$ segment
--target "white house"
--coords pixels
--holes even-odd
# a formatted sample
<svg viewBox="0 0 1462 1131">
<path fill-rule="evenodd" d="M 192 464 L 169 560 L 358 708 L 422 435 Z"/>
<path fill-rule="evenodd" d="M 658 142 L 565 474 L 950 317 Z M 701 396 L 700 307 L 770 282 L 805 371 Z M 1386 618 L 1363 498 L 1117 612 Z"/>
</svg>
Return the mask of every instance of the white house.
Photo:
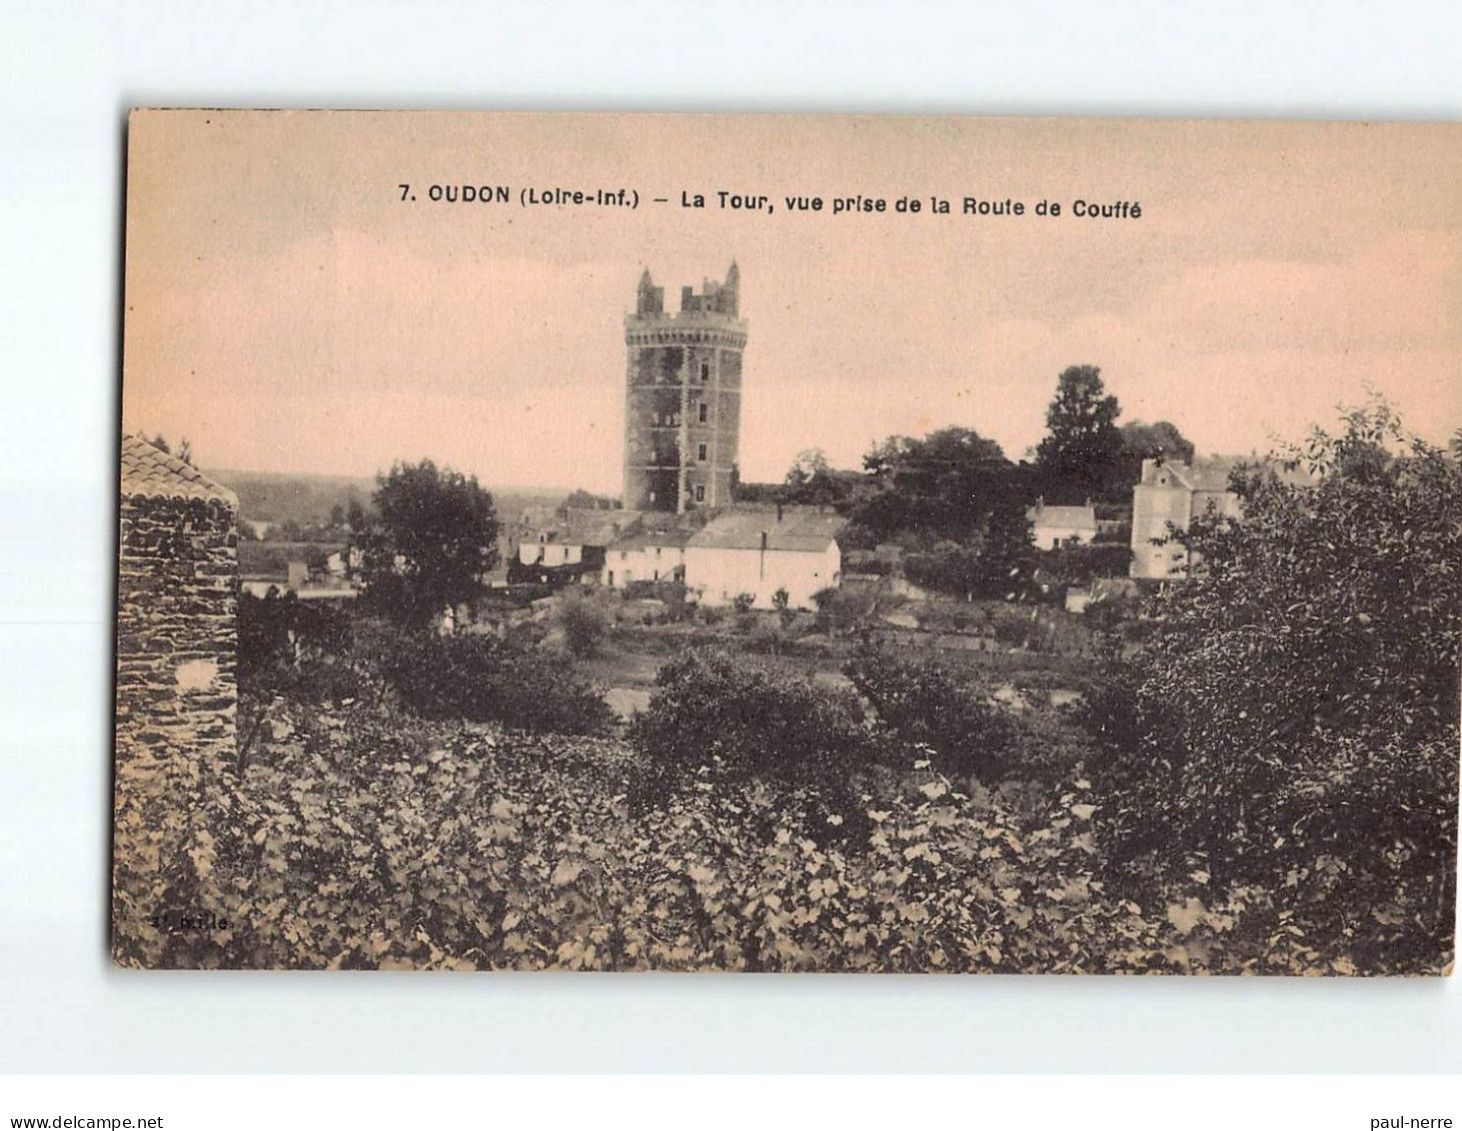
<svg viewBox="0 0 1462 1131">
<path fill-rule="evenodd" d="M 723 512 L 687 540 L 684 553 L 685 583 L 704 606 L 730 605 L 740 593 L 752 594 L 755 608 L 775 608 L 774 595 L 785 589 L 791 609 L 814 608 L 813 594 L 839 584 L 841 579 L 841 552 L 836 539 L 846 520 L 810 507 L 780 507 L 775 510 L 734 509 Z"/>
<path fill-rule="evenodd" d="M 521 564 L 554 567 L 583 564 L 594 568 L 596 578 L 608 546 L 624 534 L 636 528 L 640 519 L 639 511 L 584 509 L 570 509 L 563 519 L 534 531 L 519 542 L 518 557 Z"/>
<path fill-rule="evenodd" d="M 1033 543 L 1038 549 L 1052 550 L 1068 546 L 1091 544 L 1096 537 L 1098 526 L 1094 508 L 1089 504 L 1081 506 L 1047 506 L 1043 499 L 1027 510 L 1027 518 L 1031 522 Z"/>
<path fill-rule="evenodd" d="M 601 573 L 601 584 L 610 589 L 622 589 L 636 582 L 684 579 L 686 545 L 694 531 L 680 528 L 655 529 L 641 528 L 622 536 L 607 547 Z"/>
<path fill-rule="evenodd" d="M 1193 517 L 1211 509 L 1221 516 L 1238 517 L 1241 511 L 1239 497 L 1228 489 L 1229 476 L 1237 460 L 1216 458 L 1193 465 L 1156 458 L 1143 460 L 1141 481 L 1134 489 L 1130 577 L 1138 579 L 1166 579 L 1185 575 L 1189 564 L 1187 551 L 1179 544 L 1168 540 L 1169 527 L 1186 532 Z"/>
</svg>

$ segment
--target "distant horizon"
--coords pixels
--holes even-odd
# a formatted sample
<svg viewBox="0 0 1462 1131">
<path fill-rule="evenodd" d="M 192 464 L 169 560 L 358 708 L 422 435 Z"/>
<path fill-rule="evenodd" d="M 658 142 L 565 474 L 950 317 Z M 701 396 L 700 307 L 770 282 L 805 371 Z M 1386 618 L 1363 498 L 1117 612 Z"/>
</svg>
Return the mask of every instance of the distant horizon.
<svg viewBox="0 0 1462 1131">
<path fill-rule="evenodd" d="M 284 470 L 232 467 L 216 467 L 200 462 L 197 469 L 211 477 L 222 478 L 233 476 L 274 476 L 282 479 L 303 478 L 322 480 L 335 480 L 374 485 L 380 472 L 365 474 L 342 472 L 320 472 L 309 470 Z M 521 483 L 496 483 L 487 481 L 473 473 L 433 460 L 440 467 L 460 472 L 470 478 L 475 478 L 484 489 L 508 492 L 533 493 L 550 493 L 562 490 L 566 494 L 586 488 L 553 484 L 541 486 Z"/>
<path fill-rule="evenodd" d="M 389 467 L 370 473 L 340 472 L 325 472 L 306 469 L 219 467 L 200 461 L 195 467 L 216 480 L 234 476 L 266 476 L 288 479 L 334 480 L 358 484 L 375 486 L 379 475 L 389 472 Z M 548 484 L 492 482 L 475 473 L 425 455 L 413 461 L 399 460 L 394 462 L 418 462 L 422 459 L 429 459 L 440 468 L 457 472 L 476 479 L 482 488 L 491 492 L 534 494 L 562 494 L 566 496 L 580 490 L 604 497 L 620 498 L 619 490 L 607 491 L 595 490 L 582 484 Z M 1246 452 L 1207 452 L 1195 450 L 1195 461 L 1263 459 L 1277 453 L 1272 448 L 1266 452 L 1256 449 Z M 742 478 L 741 482 L 766 486 L 784 482 L 786 471 L 771 479 Z M 862 470 L 861 466 L 841 466 L 829 460 L 831 470 L 842 472 L 857 472 Z M 1027 462 L 1024 455 L 1016 457 L 1006 452 L 1003 456 L 1013 464 Z M 946 425 L 934 428 L 931 432 L 964 425 Z M 173 438 L 163 436 L 171 446 Z M 1153 421 L 1141 421 L 1145 424 L 1157 423 Z"/>
</svg>

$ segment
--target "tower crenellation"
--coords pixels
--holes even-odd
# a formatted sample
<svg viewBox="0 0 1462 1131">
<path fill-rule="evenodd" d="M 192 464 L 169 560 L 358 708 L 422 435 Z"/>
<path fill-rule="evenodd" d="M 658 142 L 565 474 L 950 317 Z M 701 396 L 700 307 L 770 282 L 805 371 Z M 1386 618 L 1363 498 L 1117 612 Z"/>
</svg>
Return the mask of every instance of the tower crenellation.
<svg viewBox="0 0 1462 1131">
<path fill-rule="evenodd" d="M 664 310 L 664 288 L 656 286 L 648 268 L 639 279 L 634 312 L 625 319 L 627 363 L 623 504 L 629 509 L 677 512 L 729 504 L 732 470 L 738 459 L 743 354 L 748 328 L 739 315 L 739 269 L 733 261 L 724 281 L 703 280 L 701 290 L 683 286 L 678 313 Z"/>
</svg>

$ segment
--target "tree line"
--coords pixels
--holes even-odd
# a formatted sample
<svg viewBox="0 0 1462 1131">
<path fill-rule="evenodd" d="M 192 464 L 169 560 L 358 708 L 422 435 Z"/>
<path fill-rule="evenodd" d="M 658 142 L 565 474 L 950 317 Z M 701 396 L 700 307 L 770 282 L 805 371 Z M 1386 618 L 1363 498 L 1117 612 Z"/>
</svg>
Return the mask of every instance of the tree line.
<svg viewBox="0 0 1462 1131">
<path fill-rule="evenodd" d="M 850 517 L 844 548 L 870 548 L 882 543 L 899 543 L 911 578 L 938 589 L 966 595 L 1010 596 L 1031 567 L 1028 509 L 1039 500 L 1052 505 L 1097 504 L 1125 514 L 1145 459 L 1162 456 L 1186 463 L 1194 459 L 1195 447 L 1171 421 L 1120 423 L 1120 402 L 1105 390 L 1098 366 L 1076 365 L 1061 373 L 1047 412 L 1047 432 L 1030 459 L 1010 460 L 998 443 L 967 427 L 950 426 L 921 437 L 889 436 L 866 453 L 858 470 L 833 468 L 819 448 L 800 453 L 780 484 L 734 484 L 737 501 L 828 506 Z"/>
</svg>

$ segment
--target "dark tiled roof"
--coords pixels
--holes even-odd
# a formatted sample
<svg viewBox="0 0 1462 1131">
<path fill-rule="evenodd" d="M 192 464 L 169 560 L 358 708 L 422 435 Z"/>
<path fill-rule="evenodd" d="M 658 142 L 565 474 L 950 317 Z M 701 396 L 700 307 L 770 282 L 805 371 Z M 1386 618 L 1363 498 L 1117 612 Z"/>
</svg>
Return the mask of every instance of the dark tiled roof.
<svg viewBox="0 0 1462 1131">
<path fill-rule="evenodd" d="M 1094 508 L 1090 506 L 1075 506 L 1045 505 L 1029 508 L 1027 513 L 1030 520 L 1037 525 L 1096 530 L 1098 526 Z"/>
<path fill-rule="evenodd" d="M 569 509 L 564 517 L 551 516 L 543 522 L 527 524 L 534 539 L 557 545 L 561 544 L 594 547 L 605 547 L 618 538 L 637 528 L 641 520 L 641 512 L 622 509 L 611 510 L 588 508 Z"/>
<path fill-rule="evenodd" d="M 624 550 L 635 550 L 653 547 L 676 548 L 685 546 L 696 531 L 690 528 L 675 527 L 662 529 L 639 529 L 622 536 L 611 544 L 611 549 Z"/>
<path fill-rule="evenodd" d="M 1306 470 L 1285 468 L 1279 461 L 1255 456 L 1244 457 L 1216 455 L 1197 460 L 1190 464 L 1170 461 L 1165 465 L 1184 486 L 1195 492 L 1224 492 L 1228 490 L 1231 473 L 1238 468 L 1260 469 L 1273 474 L 1282 482 L 1292 486 L 1314 486 L 1315 480 Z"/>
<path fill-rule="evenodd" d="M 1226 490 L 1232 470 L 1241 463 L 1239 459 L 1227 457 L 1212 457 L 1190 464 L 1168 464 L 1169 467 L 1183 484 L 1195 491 L 1212 491 L 1221 492 Z"/>
<path fill-rule="evenodd" d="M 124 434 L 121 446 L 121 495 L 126 498 L 142 497 L 220 502 L 235 510 L 239 507 L 235 493 L 211 480 L 195 468 L 174 456 L 164 453 L 140 437 Z"/>
<path fill-rule="evenodd" d="M 786 507 L 779 520 L 777 512 L 771 509 L 731 510 L 722 513 L 688 540 L 688 547 L 732 549 L 761 549 L 763 534 L 766 534 L 766 549 L 814 552 L 824 551 L 846 524 L 846 520 L 835 514 L 821 512 L 815 508 Z"/>
<path fill-rule="evenodd" d="M 634 528 L 640 517 L 639 512 L 628 510 L 572 509 L 567 512 L 563 527 L 564 533 L 558 540 L 566 544 L 605 548 L 622 534 Z"/>
</svg>

